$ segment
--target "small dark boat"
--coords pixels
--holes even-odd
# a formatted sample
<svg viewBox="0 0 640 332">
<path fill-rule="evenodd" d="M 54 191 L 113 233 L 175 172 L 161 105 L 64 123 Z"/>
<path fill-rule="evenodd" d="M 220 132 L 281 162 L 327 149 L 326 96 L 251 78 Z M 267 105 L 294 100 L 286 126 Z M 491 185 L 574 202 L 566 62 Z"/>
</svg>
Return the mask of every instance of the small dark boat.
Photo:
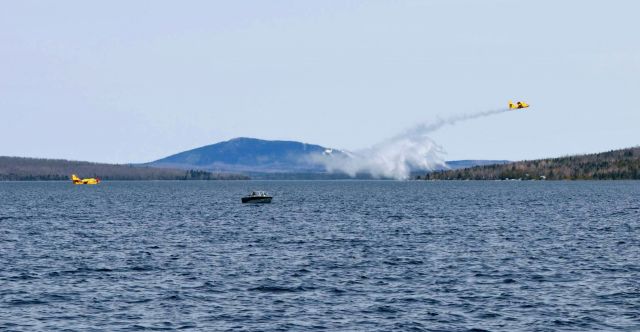
<svg viewBox="0 0 640 332">
<path fill-rule="evenodd" d="M 242 197 L 242 203 L 270 203 L 273 197 L 269 195 L 265 192 L 261 191 L 255 191 L 248 195 L 249 196 Z"/>
</svg>

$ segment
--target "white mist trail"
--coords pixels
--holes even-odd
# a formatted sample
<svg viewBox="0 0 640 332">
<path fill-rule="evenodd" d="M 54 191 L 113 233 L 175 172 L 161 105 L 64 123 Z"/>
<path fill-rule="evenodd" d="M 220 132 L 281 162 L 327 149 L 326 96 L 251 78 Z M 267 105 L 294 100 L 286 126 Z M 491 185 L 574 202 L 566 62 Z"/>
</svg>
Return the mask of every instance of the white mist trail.
<svg viewBox="0 0 640 332">
<path fill-rule="evenodd" d="M 314 162 L 324 165 L 329 173 L 343 172 L 354 178 L 358 174 L 368 174 L 376 178 L 392 178 L 401 180 L 409 178 L 411 170 L 433 170 L 439 167 L 447 167 L 441 155 L 443 152 L 442 148 L 427 135 L 447 125 L 454 125 L 459 122 L 490 116 L 508 111 L 508 109 L 499 109 L 467 114 L 463 114 L 445 118 L 440 118 L 434 122 L 423 123 L 413 127 L 391 138 L 381 142 L 369 148 L 341 154 L 331 154 L 312 157 Z"/>
<path fill-rule="evenodd" d="M 417 125 L 404 132 L 404 133 L 394 137 L 393 139 L 404 137 L 409 137 L 416 136 L 425 135 L 438 130 L 443 127 L 447 125 L 455 125 L 456 123 L 489 116 L 496 114 L 503 113 L 508 111 L 508 109 L 497 109 L 495 110 L 491 110 L 467 114 L 456 115 L 443 119 L 439 118 L 434 122 L 428 122 Z"/>
</svg>

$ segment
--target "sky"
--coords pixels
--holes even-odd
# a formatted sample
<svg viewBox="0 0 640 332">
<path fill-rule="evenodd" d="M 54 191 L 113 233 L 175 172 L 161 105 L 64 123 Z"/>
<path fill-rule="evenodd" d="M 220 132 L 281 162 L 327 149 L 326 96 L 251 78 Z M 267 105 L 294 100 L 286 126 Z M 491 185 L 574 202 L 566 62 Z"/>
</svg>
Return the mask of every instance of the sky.
<svg viewBox="0 0 640 332">
<path fill-rule="evenodd" d="M 292 140 L 351 150 L 366 148 L 420 123 L 505 107 L 508 99 L 528 101 L 532 107 L 526 111 L 505 113 L 443 127 L 430 135 L 446 154 L 445 159 L 500 159 L 517 160 L 595 152 L 640 145 L 640 111 L 637 100 L 640 89 L 640 1 L 401 0 L 397 1 L 151 1 L 18 1 L 0 3 L 0 155 L 68 159 L 120 163 L 148 162 L 181 151 L 237 137 Z"/>
</svg>

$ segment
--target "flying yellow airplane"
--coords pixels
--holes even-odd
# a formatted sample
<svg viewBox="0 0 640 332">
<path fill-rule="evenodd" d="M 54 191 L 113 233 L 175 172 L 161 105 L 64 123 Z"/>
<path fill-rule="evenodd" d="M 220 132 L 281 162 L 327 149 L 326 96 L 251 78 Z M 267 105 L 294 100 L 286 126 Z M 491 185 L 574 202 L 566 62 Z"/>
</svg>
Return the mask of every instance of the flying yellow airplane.
<svg viewBox="0 0 640 332">
<path fill-rule="evenodd" d="M 529 106 L 530 105 L 524 102 L 520 101 L 514 104 L 512 101 L 509 101 L 509 105 L 508 103 L 509 109 L 519 109 L 528 108 Z"/>
<path fill-rule="evenodd" d="M 72 174 L 71 179 L 73 183 L 73 184 L 80 185 L 84 185 L 82 184 L 89 185 L 95 185 L 100 183 L 100 179 L 98 178 L 88 178 L 82 179 L 78 178 L 75 174 Z"/>
</svg>

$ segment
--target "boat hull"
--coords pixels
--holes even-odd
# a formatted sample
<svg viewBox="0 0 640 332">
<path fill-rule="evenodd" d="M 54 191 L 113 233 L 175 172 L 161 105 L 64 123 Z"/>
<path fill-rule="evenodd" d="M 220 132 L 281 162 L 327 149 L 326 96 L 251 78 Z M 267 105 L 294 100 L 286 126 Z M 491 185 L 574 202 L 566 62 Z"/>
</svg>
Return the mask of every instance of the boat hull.
<svg viewBox="0 0 640 332">
<path fill-rule="evenodd" d="M 242 203 L 271 203 L 272 197 L 243 197 L 242 199 Z"/>
</svg>

